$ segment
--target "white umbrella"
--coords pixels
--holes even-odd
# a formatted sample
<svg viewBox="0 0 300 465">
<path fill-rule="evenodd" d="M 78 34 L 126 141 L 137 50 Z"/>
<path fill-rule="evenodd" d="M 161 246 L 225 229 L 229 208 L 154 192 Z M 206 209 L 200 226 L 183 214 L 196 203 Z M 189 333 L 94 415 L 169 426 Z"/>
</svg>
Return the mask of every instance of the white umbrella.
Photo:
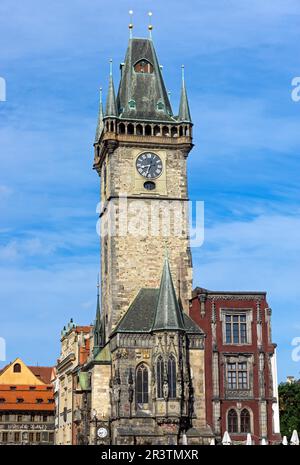
<svg viewBox="0 0 300 465">
<path fill-rule="evenodd" d="M 231 445 L 232 442 L 229 434 L 227 431 L 225 431 L 223 437 L 222 441 L 222 445 Z"/>
<path fill-rule="evenodd" d="M 215 445 L 215 440 L 213 437 L 210 442 L 210 445 Z"/>
<path fill-rule="evenodd" d="M 182 445 L 187 445 L 188 444 L 187 439 L 187 435 L 184 433 L 183 432 L 182 439 Z"/>
<path fill-rule="evenodd" d="M 293 430 L 292 436 L 290 440 L 290 445 L 299 445 L 299 438 L 298 434 L 296 430 Z"/>
<path fill-rule="evenodd" d="M 247 436 L 246 445 L 252 445 L 252 438 L 250 433 L 247 433 Z"/>
<path fill-rule="evenodd" d="M 261 443 L 261 445 L 267 445 L 267 443 L 266 438 L 262 438 Z"/>
</svg>

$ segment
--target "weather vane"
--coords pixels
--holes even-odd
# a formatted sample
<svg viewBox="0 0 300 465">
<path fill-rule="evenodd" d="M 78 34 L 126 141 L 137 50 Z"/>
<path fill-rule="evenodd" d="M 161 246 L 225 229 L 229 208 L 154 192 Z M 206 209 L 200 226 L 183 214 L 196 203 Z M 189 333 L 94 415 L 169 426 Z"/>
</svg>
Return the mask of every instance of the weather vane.
<svg viewBox="0 0 300 465">
<path fill-rule="evenodd" d="M 130 40 L 132 37 L 133 21 L 133 10 L 129 10 L 130 20 L 129 26 L 127 27 L 129 27 L 130 35 Z"/>
<path fill-rule="evenodd" d="M 153 28 L 151 19 L 152 15 L 152 14 L 151 10 L 149 13 L 148 11 L 149 21 L 148 29 L 149 31 L 149 36 L 151 40 L 152 38 L 152 32 Z"/>
</svg>

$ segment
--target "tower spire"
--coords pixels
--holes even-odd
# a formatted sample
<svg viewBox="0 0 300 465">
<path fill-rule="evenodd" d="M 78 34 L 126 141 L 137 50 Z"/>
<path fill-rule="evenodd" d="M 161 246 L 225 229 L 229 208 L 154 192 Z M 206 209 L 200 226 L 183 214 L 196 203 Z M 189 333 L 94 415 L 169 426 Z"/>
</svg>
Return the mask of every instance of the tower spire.
<svg viewBox="0 0 300 465">
<path fill-rule="evenodd" d="M 93 350 L 94 356 L 96 356 L 101 348 L 104 347 L 105 343 L 105 334 L 104 319 L 102 314 L 101 314 L 99 289 L 100 289 L 99 275 L 98 273 L 97 282 L 97 297 L 96 316 L 93 333 L 94 339 L 94 346 Z"/>
<path fill-rule="evenodd" d="M 110 59 L 110 63 L 109 84 L 108 93 L 107 97 L 106 106 L 105 116 L 107 117 L 112 116 L 116 117 L 117 115 L 116 106 L 116 102 L 114 86 L 112 72 L 112 59 Z"/>
<path fill-rule="evenodd" d="M 102 94 L 102 87 L 100 87 L 100 91 L 99 92 L 100 96 L 99 101 L 99 108 L 97 125 L 95 137 L 95 143 L 98 143 L 99 140 L 104 126 L 103 123 L 103 119 L 104 115 L 103 111 Z"/>
<path fill-rule="evenodd" d="M 192 122 L 190 112 L 187 95 L 185 84 L 184 65 L 182 65 L 182 79 L 181 94 L 179 110 L 178 120 L 182 122 L 186 122 L 190 123 Z"/>
<path fill-rule="evenodd" d="M 182 312 L 177 299 L 174 287 L 169 263 L 168 256 L 165 256 L 164 265 L 160 285 L 157 307 L 156 312 L 155 321 L 153 326 L 153 330 L 184 330 L 185 327 Z"/>
</svg>

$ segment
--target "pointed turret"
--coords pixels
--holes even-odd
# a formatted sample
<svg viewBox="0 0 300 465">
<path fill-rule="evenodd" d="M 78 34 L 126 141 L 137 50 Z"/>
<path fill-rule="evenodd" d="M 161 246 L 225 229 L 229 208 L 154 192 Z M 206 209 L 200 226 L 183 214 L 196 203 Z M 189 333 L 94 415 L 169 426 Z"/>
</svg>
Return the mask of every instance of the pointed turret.
<svg viewBox="0 0 300 465">
<path fill-rule="evenodd" d="M 104 113 L 103 113 L 102 94 L 102 87 L 100 87 L 100 95 L 99 108 L 97 125 L 95 137 L 95 143 L 98 143 L 99 140 L 104 126 L 103 121 Z"/>
<path fill-rule="evenodd" d="M 156 312 L 153 330 L 185 330 L 185 328 L 182 311 L 181 310 L 177 299 L 174 287 L 169 263 L 168 259 L 166 256 L 160 285 Z"/>
<path fill-rule="evenodd" d="M 116 100 L 114 86 L 112 72 L 112 60 L 110 60 L 110 70 L 109 85 L 107 98 L 106 103 L 106 107 L 105 116 L 108 117 L 116 117 L 117 115 L 116 104 Z"/>
<path fill-rule="evenodd" d="M 182 64 L 182 79 L 181 96 L 179 110 L 178 121 L 191 123 L 192 122 L 190 112 L 187 95 L 185 84 L 184 73 L 184 67 Z"/>
<path fill-rule="evenodd" d="M 96 356 L 101 348 L 103 348 L 105 344 L 105 330 L 103 318 L 101 312 L 100 306 L 99 287 L 99 279 L 98 277 L 97 290 L 97 298 L 96 317 L 94 325 L 93 333 L 94 341 L 94 346 L 93 350 L 94 356 Z"/>
<path fill-rule="evenodd" d="M 124 64 L 122 67 L 122 73 L 117 98 L 117 102 L 119 117 L 145 121 L 158 121 L 175 122 L 168 96 L 162 75 L 160 66 L 157 58 L 152 40 L 144 38 L 131 38 L 129 42 Z"/>
</svg>

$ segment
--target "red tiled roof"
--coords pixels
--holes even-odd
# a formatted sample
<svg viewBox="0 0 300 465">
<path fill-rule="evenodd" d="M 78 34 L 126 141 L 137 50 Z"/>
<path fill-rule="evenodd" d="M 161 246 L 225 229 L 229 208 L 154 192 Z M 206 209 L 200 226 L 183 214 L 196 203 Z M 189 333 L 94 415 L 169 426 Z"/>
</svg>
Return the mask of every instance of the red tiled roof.
<svg viewBox="0 0 300 465">
<path fill-rule="evenodd" d="M 76 332 L 79 333 L 83 332 L 85 333 L 89 333 L 91 329 L 91 326 L 76 326 Z"/>
<path fill-rule="evenodd" d="M 31 366 L 28 366 L 28 367 L 33 373 L 36 377 L 46 384 L 50 384 L 51 380 L 53 367 L 32 366 Z"/>
<path fill-rule="evenodd" d="M 35 386 L 32 391 L 28 385 L 24 386 L 18 385 L 13 390 L 7 385 L 0 385 L 0 412 L 1 411 L 13 410 L 18 411 L 26 411 L 30 410 L 39 411 L 47 411 L 52 412 L 55 410 L 55 406 L 52 385 L 44 386 Z M 23 402 L 18 402 L 17 399 L 23 399 Z M 42 402 L 36 400 L 41 398 Z"/>
</svg>

